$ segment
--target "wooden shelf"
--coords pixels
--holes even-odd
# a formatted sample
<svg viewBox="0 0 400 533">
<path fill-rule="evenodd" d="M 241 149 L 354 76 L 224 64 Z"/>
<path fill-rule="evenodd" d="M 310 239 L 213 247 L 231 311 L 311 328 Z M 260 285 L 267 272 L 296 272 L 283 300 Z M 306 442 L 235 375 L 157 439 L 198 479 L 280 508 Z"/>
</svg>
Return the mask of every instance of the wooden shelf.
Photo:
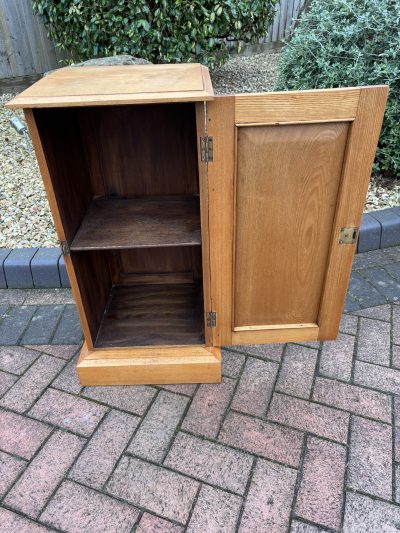
<svg viewBox="0 0 400 533">
<path fill-rule="evenodd" d="M 70 247 L 74 251 L 112 249 L 145 248 L 165 246 L 189 246 L 201 244 L 199 205 L 198 196 L 166 196 L 164 197 L 146 197 L 131 199 L 125 199 L 103 198 L 94 200 L 90 206 L 82 223 Z"/>
<path fill-rule="evenodd" d="M 104 348 L 138 346 L 204 344 L 204 327 L 202 289 L 201 283 L 192 283 L 188 284 L 130 285 L 113 286 L 107 307 L 98 332 L 95 348 Z"/>
</svg>

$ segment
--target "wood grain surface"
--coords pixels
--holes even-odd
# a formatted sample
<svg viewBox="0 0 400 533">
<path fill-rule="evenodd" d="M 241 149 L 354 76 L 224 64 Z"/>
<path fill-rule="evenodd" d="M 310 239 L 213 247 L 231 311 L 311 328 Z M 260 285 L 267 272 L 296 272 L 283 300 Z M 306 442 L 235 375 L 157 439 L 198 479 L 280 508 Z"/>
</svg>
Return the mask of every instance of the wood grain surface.
<svg viewBox="0 0 400 533">
<path fill-rule="evenodd" d="M 339 89 L 277 92 L 254 94 L 243 94 L 235 96 L 235 124 L 258 123 L 268 123 L 272 124 L 301 122 L 352 121 L 356 115 L 360 88 L 341 88 Z"/>
<path fill-rule="evenodd" d="M 195 104 L 178 104 L 106 107 L 66 110 L 74 113 L 76 122 L 80 129 L 83 140 L 82 150 L 88 158 L 92 182 L 96 184 L 93 191 L 102 191 L 100 195 L 111 196 L 175 195 L 199 194 L 197 152 Z M 56 114 L 64 110 L 50 110 Z"/>
<path fill-rule="evenodd" d="M 199 201 L 198 197 L 146 197 L 131 199 L 117 199 L 107 198 L 94 200 L 90 206 L 80 227 L 71 245 L 71 250 L 106 249 L 114 249 L 168 246 L 188 246 L 201 244 Z"/>
<path fill-rule="evenodd" d="M 172 285 L 159 285 L 117 286 L 113 287 L 110 297 L 99 331 L 95 345 L 98 348 L 132 346 L 196 344 L 204 344 L 204 332 L 202 290 L 201 283 Z"/>
<path fill-rule="evenodd" d="M 26 108 L 39 107 L 98 106 L 125 104 L 183 101 L 202 101 L 212 99 L 213 95 L 208 69 L 200 64 L 186 64 L 100 66 L 68 67 L 57 70 L 42 79 L 24 91 L 7 104 L 7 107 L 22 107 Z"/>
<path fill-rule="evenodd" d="M 329 258 L 323 294 L 318 319 L 320 326 L 319 339 L 332 339 L 336 338 L 339 326 L 356 248 L 356 244 L 342 246 L 339 242 L 339 233 L 342 227 L 360 227 L 362 214 L 370 180 L 372 167 L 382 124 L 389 88 L 386 86 L 360 87 L 360 98 L 355 121 L 351 125 L 342 173 L 342 179 L 331 237 Z"/>
<path fill-rule="evenodd" d="M 189 346 L 154 347 L 121 349 L 98 349 L 91 351 L 84 345 L 80 355 L 77 367 L 77 371 L 82 385 L 116 385 L 149 384 L 202 383 L 219 383 L 221 379 L 221 349 L 216 347 Z"/>
<path fill-rule="evenodd" d="M 235 262 L 234 321 L 234 327 L 281 324 L 317 323 L 317 319 L 326 266 L 348 128 L 347 123 L 331 123 L 319 125 L 255 126 L 238 129 L 237 147 L 236 210 Z"/>
</svg>

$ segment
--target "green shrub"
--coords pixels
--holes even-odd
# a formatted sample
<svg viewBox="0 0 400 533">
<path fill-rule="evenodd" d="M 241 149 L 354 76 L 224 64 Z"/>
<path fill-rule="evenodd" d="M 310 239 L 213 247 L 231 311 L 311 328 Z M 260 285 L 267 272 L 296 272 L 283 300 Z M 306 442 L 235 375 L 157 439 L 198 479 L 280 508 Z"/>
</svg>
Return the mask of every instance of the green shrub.
<svg viewBox="0 0 400 533">
<path fill-rule="evenodd" d="M 34 10 L 41 15 L 48 29 L 50 38 L 54 40 L 61 49 L 66 50 L 77 60 L 120 54 L 128 54 L 141 57 L 155 63 L 184 62 L 198 61 L 211 66 L 221 64 L 227 56 L 226 38 L 238 41 L 239 49 L 245 42 L 251 42 L 264 35 L 273 18 L 276 0 L 171 0 L 32 0 Z"/>
<path fill-rule="evenodd" d="M 312 0 L 310 10 L 304 14 L 292 40 L 284 49 L 280 64 L 277 89 L 304 89 L 364 85 L 388 84 L 391 88 L 374 168 L 375 172 L 388 177 L 400 177 L 400 0 Z"/>
</svg>

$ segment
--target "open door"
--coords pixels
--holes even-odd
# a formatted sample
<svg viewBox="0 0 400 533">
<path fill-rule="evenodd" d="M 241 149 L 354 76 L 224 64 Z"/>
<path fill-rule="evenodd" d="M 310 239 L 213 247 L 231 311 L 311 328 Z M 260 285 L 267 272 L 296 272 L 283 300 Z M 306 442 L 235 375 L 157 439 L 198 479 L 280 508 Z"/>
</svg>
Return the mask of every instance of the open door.
<svg viewBox="0 0 400 533">
<path fill-rule="evenodd" d="M 223 345 L 334 339 L 337 334 L 357 240 L 359 226 L 385 107 L 388 90 L 385 86 L 241 95 L 221 97 L 207 103 L 207 136 L 213 140 L 213 154 L 207 163 L 211 276 L 211 301 L 216 323 L 213 329 L 213 345 Z"/>
</svg>

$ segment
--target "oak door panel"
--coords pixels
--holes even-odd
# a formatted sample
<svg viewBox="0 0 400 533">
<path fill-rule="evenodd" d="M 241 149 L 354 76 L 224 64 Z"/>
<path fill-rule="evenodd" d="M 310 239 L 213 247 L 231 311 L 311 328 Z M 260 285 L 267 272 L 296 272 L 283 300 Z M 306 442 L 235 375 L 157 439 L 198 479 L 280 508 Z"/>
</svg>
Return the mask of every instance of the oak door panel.
<svg viewBox="0 0 400 533">
<path fill-rule="evenodd" d="M 343 160 L 349 124 L 341 122 L 324 124 L 239 127 L 237 133 L 236 218 L 234 244 L 235 248 L 234 267 L 234 328 L 259 325 L 316 323 L 322 291 Z"/>
<path fill-rule="evenodd" d="M 340 242 L 341 228 L 359 226 L 384 112 L 388 89 L 384 86 L 355 88 L 256 94 L 219 97 L 207 104 L 207 135 L 213 137 L 214 159 L 206 165 L 209 191 L 209 219 L 211 250 L 211 301 L 218 320 L 212 334 L 215 345 L 246 344 L 332 339 L 336 338 L 357 242 L 345 245 Z"/>
</svg>

